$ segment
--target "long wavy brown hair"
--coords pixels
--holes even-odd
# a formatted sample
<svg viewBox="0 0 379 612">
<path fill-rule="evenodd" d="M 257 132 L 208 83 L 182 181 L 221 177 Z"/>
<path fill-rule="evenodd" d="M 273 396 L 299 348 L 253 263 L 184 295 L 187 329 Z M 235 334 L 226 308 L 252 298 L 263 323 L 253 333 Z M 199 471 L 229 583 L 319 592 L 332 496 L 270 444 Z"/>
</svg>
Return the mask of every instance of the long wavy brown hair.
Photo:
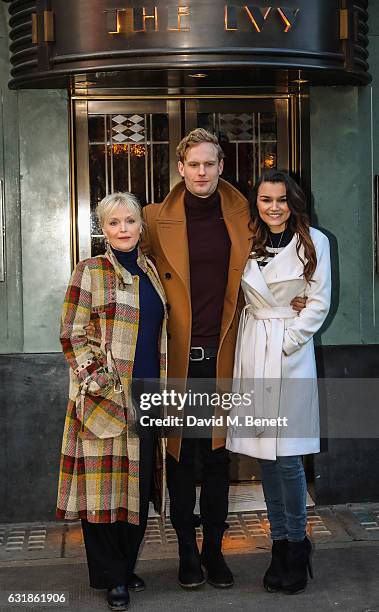
<svg viewBox="0 0 379 612">
<path fill-rule="evenodd" d="M 310 283 L 316 268 L 317 262 L 317 258 L 315 248 L 311 238 L 309 230 L 310 224 L 308 215 L 306 211 L 306 197 L 303 191 L 296 181 L 285 172 L 278 170 L 269 170 L 264 172 L 258 180 L 253 189 L 250 198 L 250 208 L 251 216 L 250 225 L 253 235 L 253 245 L 251 257 L 267 256 L 266 248 L 269 234 L 269 229 L 265 222 L 260 217 L 257 206 L 258 191 L 262 183 L 266 182 L 273 183 L 284 183 L 286 187 L 287 203 L 291 213 L 286 225 L 292 233 L 298 236 L 296 247 L 297 254 L 304 266 L 304 277 L 307 282 Z M 299 253 L 303 245 L 305 260 L 303 260 Z"/>
</svg>

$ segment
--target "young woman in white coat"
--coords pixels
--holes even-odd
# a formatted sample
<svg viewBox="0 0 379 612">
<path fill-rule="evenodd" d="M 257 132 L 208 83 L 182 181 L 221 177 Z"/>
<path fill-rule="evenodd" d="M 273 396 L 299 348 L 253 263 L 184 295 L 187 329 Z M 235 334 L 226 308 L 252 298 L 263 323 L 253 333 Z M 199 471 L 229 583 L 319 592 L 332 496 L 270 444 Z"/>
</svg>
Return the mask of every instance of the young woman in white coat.
<svg viewBox="0 0 379 612">
<path fill-rule="evenodd" d="M 261 467 L 263 487 L 273 543 L 271 563 L 264 577 L 264 586 L 269 591 L 283 590 L 290 595 L 306 588 L 308 572 L 312 576 L 311 561 L 312 544 L 306 535 L 306 481 L 301 455 L 319 452 L 319 417 L 316 368 L 313 341 L 313 336 L 324 322 L 330 306 L 330 259 L 328 239 L 323 233 L 309 226 L 304 193 L 294 180 L 284 172 L 271 170 L 263 174 L 252 192 L 251 209 L 252 251 L 242 278 L 242 288 L 247 302 L 241 317 L 236 348 L 234 373 L 235 385 L 241 390 L 254 387 L 253 409 L 255 417 L 283 417 L 274 431 L 260 426 L 246 430 L 231 426 L 228 431 L 227 448 L 232 451 L 257 457 Z M 291 308 L 291 300 L 300 294 L 307 298 L 305 308 L 298 314 Z"/>
</svg>

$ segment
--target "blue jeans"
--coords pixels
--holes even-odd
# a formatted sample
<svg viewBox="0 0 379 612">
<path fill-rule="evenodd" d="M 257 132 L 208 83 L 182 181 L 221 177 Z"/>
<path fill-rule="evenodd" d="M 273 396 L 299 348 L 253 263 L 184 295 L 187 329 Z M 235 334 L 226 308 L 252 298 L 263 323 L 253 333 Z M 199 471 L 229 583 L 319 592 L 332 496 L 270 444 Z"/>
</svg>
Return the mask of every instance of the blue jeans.
<svg viewBox="0 0 379 612">
<path fill-rule="evenodd" d="M 261 468 L 262 476 L 262 484 L 267 508 L 272 540 L 278 540 L 301 541 L 305 538 L 307 518 L 306 507 L 306 499 L 307 493 L 306 480 L 301 456 L 279 456 L 275 461 L 258 459 Z"/>
</svg>

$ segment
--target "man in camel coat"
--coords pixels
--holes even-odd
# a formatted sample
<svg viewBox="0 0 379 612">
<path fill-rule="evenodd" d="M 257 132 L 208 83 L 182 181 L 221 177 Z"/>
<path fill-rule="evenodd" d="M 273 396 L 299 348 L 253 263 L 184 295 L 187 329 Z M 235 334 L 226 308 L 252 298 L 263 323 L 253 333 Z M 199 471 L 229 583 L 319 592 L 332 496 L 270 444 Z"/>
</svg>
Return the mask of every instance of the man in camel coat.
<svg viewBox="0 0 379 612">
<path fill-rule="evenodd" d="M 168 377 L 176 379 L 232 379 L 234 352 L 238 327 L 240 281 L 251 247 L 250 217 L 248 201 L 236 188 L 220 178 L 223 168 L 223 153 L 216 136 L 199 127 L 189 133 L 177 146 L 178 168 L 184 180 L 173 188 L 161 205 L 152 204 L 144 208 L 145 236 L 143 247 L 154 260 L 166 293 L 169 311 L 168 334 Z M 221 552 L 222 537 L 227 525 L 229 478 L 229 459 L 224 437 L 218 437 L 215 429 L 212 436 L 205 438 L 172 437 L 168 439 L 167 478 L 170 500 L 170 517 L 178 537 L 180 562 L 178 579 L 181 586 L 188 589 L 199 587 L 205 582 L 202 566 L 206 569 L 208 582 L 217 588 L 233 587 L 233 576 Z M 203 527 L 203 545 L 200 557 L 196 542 L 194 509 L 196 497 L 195 464 L 196 453 L 200 453 L 203 474 L 200 501 L 201 520 Z"/>
<path fill-rule="evenodd" d="M 216 136 L 200 128 L 192 131 L 177 147 L 179 173 L 185 180 L 176 185 L 160 205 L 151 204 L 144 209 L 146 226 L 145 248 L 154 259 L 165 290 L 169 307 L 168 342 L 168 377 L 177 379 L 196 378 L 232 378 L 234 351 L 238 326 L 237 306 L 241 276 L 250 251 L 249 210 L 247 201 L 233 186 L 219 178 L 223 169 L 223 153 Z M 179 583 L 186 588 L 196 588 L 205 582 L 201 564 L 207 569 L 208 582 L 218 587 L 229 587 L 233 585 L 233 576 L 226 564 L 221 551 L 222 536 L 227 526 L 229 475 L 229 460 L 224 438 L 216 438 L 214 433 L 212 439 L 168 438 L 167 477 L 170 496 L 171 521 L 178 535 L 180 560 Z M 201 559 L 196 545 L 194 512 L 195 498 L 195 454 L 200 451 L 203 474 L 201 494 L 201 516 L 204 538 Z"/>
</svg>

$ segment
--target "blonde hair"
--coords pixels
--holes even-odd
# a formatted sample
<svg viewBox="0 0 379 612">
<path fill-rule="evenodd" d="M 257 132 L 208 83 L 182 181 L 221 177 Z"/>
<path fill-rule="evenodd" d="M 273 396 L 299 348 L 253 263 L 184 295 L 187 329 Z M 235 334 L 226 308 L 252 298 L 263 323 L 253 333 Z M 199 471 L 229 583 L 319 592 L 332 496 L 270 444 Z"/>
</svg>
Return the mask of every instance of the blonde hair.
<svg viewBox="0 0 379 612">
<path fill-rule="evenodd" d="M 196 128 L 187 134 L 181 141 L 177 147 L 176 151 L 177 157 L 180 162 L 184 163 L 186 155 L 187 150 L 191 147 L 201 143 L 209 143 L 213 144 L 216 148 L 219 162 L 225 157 L 225 155 L 219 143 L 217 136 L 208 131 L 203 128 Z"/>
<path fill-rule="evenodd" d="M 119 206 L 125 206 L 136 218 L 142 225 L 142 210 L 139 202 L 136 196 L 128 192 L 115 192 L 103 198 L 96 208 L 96 213 L 101 227 L 103 227 L 108 217 L 112 214 L 113 210 Z"/>
</svg>

